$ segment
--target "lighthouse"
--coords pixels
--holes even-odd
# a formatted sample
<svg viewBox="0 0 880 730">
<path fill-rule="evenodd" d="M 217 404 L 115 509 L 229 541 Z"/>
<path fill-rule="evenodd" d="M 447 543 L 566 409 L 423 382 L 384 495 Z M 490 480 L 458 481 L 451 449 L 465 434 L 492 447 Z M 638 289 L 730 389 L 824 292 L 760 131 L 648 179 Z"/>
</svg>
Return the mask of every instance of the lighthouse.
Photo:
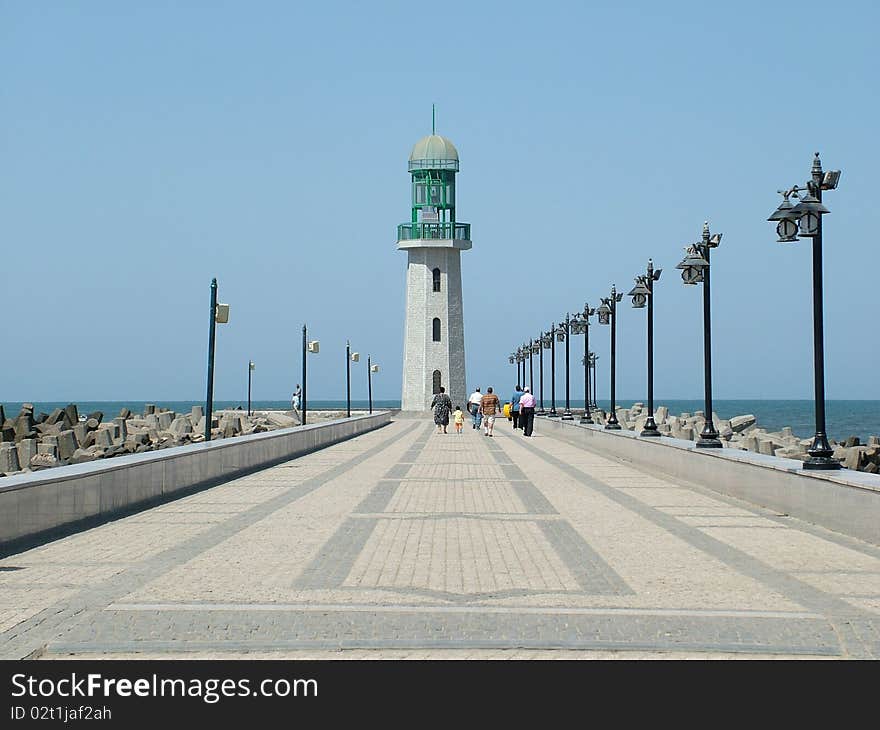
<svg viewBox="0 0 880 730">
<path fill-rule="evenodd" d="M 466 409 L 465 355 L 460 253 L 472 247 L 469 224 L 457 222 L 455 184 L 459 166 L 458 150 L 449 139 L 433 133 L 421 139 L 415 144 L 409 157 L 408 170 L 411 175 L 411 220 L 398 226 L 397 249 L 407 252 L 406 305 L 401 410 L 406 411 L 425 411 L 442 385 L 455 403 Z"/>
</svg>

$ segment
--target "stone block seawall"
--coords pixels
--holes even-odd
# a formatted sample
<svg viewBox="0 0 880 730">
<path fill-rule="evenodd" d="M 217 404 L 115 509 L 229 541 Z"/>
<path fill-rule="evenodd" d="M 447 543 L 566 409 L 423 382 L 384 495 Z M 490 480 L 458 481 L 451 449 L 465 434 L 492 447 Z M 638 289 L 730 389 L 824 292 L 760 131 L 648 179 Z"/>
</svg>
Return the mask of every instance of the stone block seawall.
<svg viewBox="0 0 880 730">
<path fill-rule="evenodd" d="M 732 449 L 697 449 L 692 441 L 672 438 L 642 438 L 632 431 L 607 431 L 601 426 L 592 426 L 542 417 L 536 420 L 535 433 L 564 440 L 605 457 L 625 461 L 648 474 L 660 474 L 694 484 L 816 524 L 832 530 L 880 545 L 880 475 L 845 469 L 834 471 L 805 471 L 799 460 Z"/>
<path fill-rule="evenodd" d="M 194 444 L 112 459 L 59 467 L 47 470 L 7 477 L 0 481 L 0 550 L 7 550 L 24 541 L 32 541 L 96 523 L 115 514 L 142 508 L 270 466 L 274 465 L 387 425 L 391 419 L 390 411 L 382 412 L 222 440 Z"/>
</svg>

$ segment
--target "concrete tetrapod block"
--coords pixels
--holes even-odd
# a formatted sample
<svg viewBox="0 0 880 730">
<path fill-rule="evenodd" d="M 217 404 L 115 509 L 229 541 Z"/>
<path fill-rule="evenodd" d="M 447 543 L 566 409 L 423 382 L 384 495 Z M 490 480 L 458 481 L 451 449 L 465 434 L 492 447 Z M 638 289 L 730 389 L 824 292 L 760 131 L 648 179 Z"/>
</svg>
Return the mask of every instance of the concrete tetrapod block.
<svg viewBox="0 0 880 730">
<path fill-rule="evenodd" d="M 754 415 L 749 414 L 749 415 L 736 416 L 730 420 L 731 429 L 736 433 L 742 432 L 746 428 L 755 424 L 757 420 Z"/>
<path fill-rule="evenodd" d="M 73 428 L 73 432 L 76 438 L 77 444 L 81 448 L 90 432 L 86 422 L 81 423 L 77 423 Z"/>
<path fill-rule="evenodd" d="M 38 443 L 36 439 L 23 439 L 16 445 L 18 452 L 20 465 L 23 465 L 23 468 L 28 466 L 32 457 L 37 454 L 37 449 Z"/>
<path fill-rule="evenodd" d="M 279 428 L 287 428 L 299 425 L 297 419 L 274 412 L 267 413 L 267 419 L 268 423 Z"/>
<path fill-rule="evenodd" d="M 758 453 L 765 454 L 765 455 L 774 456 L 776 448 L 780 447 L 770 439 L 763 438 L 765 439 L 758 439 Z"/>
<path fill-rule="evenodd" d="M 29 438 L 34 432 L 34 424 L 32 414 L 23 412 L 15 419 L 13 427 L 16 441 L 19 441 L 24 438 Z"/>
<path fill-rule="evenodd" d="M 87 449 L 82 449 L 80 448 L 75 451 L 71 459 L 72 463 L 76 464 L 80 463 L 84 463 L 98 459 L 103 455 L 103 450 L 100 449 L 93 446 Z"/>
<path fill-rule="evenodd" d="M 60 408 L 55 408 L 49 415 L 45 420 L 44 423 L 48 424 L 53 425 L 61 421 L 64 413 L 64 410 Z"/>
<path fill-rule="evenodd" d="M 95 438 L 95 444 L 93 445 L 103 448 L 110 448 L 113 444 L 113 438 L 111 429 L 105 428 L 100 428 L 94 432 Z"/>
<path fill-rule="evenodd" d="M 0 444 L 0 473 L 6 473 L 15 472 L 20 470 L 19 458 L 16 446 L 12 443 L 5 442 Z"/>
<path fill-rule="evenodd" d="M 867 447 L 855 446 L 847 449 L 846 457 L 844 462 L 844 466 L 849 469 L 858 470 L 860 466 L 861 462 L 862 453 L 867 450 Z"/>
<path fill-rule="evenodd" d="M 184 416 L 178 416 L 170 425 L 168 429 L 170 432 L 178 436 L 185 434 L 192 433 L 192 425 L 189 420 L 189 419 Z"/>
<path fill-rule="evenodd" d="M 58 448 L 58 457 L 62 460 L 66 460 L 71 458 L 78 447 L 77 441 L 73 430 L 65 430 L 60 433 L 57 438 Z"/>
<path fill-rule="evenodd" d="M 127 417 L 121 417 L 114 418 L 113 422 L 117 425 L 118 429 L 116 433 L 116 437 L 124 440 L 127 435 Z M 122 410 L 128 410 L 127 408 Z"/>
<path fill-rule="evenodd" d="M 175 414 L 172 412 L 167 411 L 163 411 L 158 414 L 159 424 L 159 430 L 168 430 L 174 420 Z"/>
<path fill-rule="evenodd" d="M 57 444 L 52 443 L 40 442 L 37 447 L 37 455 L 51 455 L 57 459 L 58 449 Z"/>
<path fill-rule="evenodd" d="M 204 411 L 202 405 L 193 405 L 191 411 L 191 420 L 193 424 L 197 424 L 202 419 L 204 415 Z"/>
</svg>

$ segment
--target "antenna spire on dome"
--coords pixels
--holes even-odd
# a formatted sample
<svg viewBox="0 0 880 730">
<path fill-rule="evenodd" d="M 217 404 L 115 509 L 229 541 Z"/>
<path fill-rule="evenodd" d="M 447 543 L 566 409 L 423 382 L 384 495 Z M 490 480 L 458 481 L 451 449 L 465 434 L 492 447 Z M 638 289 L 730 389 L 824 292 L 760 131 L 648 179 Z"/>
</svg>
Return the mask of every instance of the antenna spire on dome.
<svg viewBox="0 0 880 730">
<path fill-rule="evenodd" d="M 436 134 L 435 133 L 435 106 L 432 102 L 432 135 Z"/>
</svg>

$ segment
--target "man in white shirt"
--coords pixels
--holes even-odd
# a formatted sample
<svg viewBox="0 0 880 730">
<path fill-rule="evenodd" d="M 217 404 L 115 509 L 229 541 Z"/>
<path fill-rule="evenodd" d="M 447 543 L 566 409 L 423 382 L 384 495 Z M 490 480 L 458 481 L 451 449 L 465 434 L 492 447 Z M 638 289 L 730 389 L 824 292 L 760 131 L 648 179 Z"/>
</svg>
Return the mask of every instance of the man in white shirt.
<svg viewBox="0 0 880 730">
<path fill-rule="evenodd" d="M 474 392 L 469 396 L 468 403 L 468 409 L 472 416 L 472 426 L 474 430 L 480 428 L 482 420 L 481 409 L 480 408 L 483 396 L 479 388 L 476 388 Z"/>
</svg>

